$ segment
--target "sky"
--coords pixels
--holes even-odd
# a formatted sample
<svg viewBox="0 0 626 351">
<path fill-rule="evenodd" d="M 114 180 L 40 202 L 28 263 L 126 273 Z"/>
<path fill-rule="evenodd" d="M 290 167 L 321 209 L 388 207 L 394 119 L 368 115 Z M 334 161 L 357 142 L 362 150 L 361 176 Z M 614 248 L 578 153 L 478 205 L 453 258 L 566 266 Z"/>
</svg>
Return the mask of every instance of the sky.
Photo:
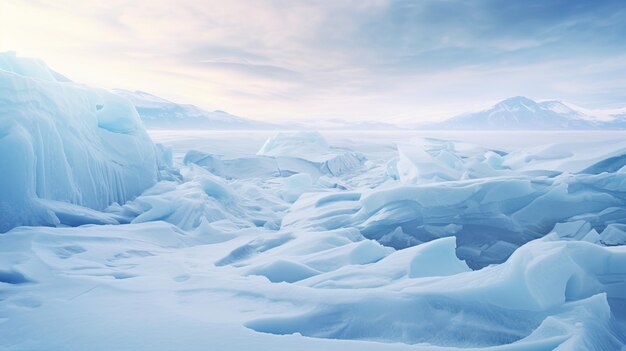
<svg viewBox="0 0 626 351">
<path fill-rule="evenodd" d="M 103 87 L 145 91 L 176 102 L 190 103 L 209 109 L 225 110 L 236 115 L 267 121 L 331 119 L 418 122 L 440 120 L 464 112 L 483 108 L 511 96 L 525 96 L 535 99 L 558 99 L 589 108 L 612 108 L 626 106 L 626 1 L 561 1 L 363 0 L 178 0 L 174 1 L 142 0 L 127 1 L 115 0 L 0 0 L 0 51 L 16 51 L 18 55 L 41 58 L 52 68 L 77 82 Z"/>
</svg>

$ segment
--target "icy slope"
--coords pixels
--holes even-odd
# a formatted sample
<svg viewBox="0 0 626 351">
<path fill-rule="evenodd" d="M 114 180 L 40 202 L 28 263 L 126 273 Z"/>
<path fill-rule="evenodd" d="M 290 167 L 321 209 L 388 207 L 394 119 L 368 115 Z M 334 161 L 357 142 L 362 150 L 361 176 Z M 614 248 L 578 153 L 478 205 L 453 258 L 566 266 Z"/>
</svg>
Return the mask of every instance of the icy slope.
<svg viewBox="0 0 626 351">
<path fill-rule="evenodd" d="M 0 57 L 0 172 L 2 179 L 0 185 L 0 233 L 18 225 L 57 224 L 60 220 L 48 208 L 51 203 L 42 203 L 38 199 L 53 200 L 102 210 L 113 202 L 124 203 L 155 183 L 157 175 L 154 145 L 146 133 L 135 110 L 129 101 L 105 90 L 91 88 L 68 81 L 52 71 L 42 61 L 17 57 L 12 53 L 2 53 Z"/>
</svg>

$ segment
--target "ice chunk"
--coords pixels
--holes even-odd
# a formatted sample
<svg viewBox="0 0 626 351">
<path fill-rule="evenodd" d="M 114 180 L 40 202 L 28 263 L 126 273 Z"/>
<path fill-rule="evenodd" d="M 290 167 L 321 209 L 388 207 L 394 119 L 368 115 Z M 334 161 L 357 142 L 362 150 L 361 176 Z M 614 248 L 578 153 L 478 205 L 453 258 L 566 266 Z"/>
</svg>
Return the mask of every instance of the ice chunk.
<svg viewBox="0 0 626 351">
<path fill-rule="evenodd" d="M 408 276 L 412 278 L 422 277 L 443 276 L 452 275 L 472 270 L 464 263 L 456 257 L 455 252 L 456 241 L 454 237 L 449 237 L 433 241 L 420 245 L 420 249 L 416 255 L 411 261 Z"/>
<path fill-rule="evenodd" d="M 193 150 L 185 154 L 184 163 L 189 164 L 193 163 L 199 165 L 215 174 L 228 179 L 254 178 L 263 177 L 277 177 L 281 175 L 281 171 L 278 166 L 276 160 L 270 157 L 258 156 L 238 158 L 236 159 L 227 159 Z"/>
<path fill-rule="evenodd" d="M 296 201 L 298 197 L 312 186 L 312 180 L 310 175 L 306 173 L 302 173 L 298 174 L 295 174 L 285 179 L 285 183 L 281 190 L 281 197 L 287 201 L 292 202 Z"/>
<path fill-rule="evenodd" d="M 398 175 L 400 180 L 406 183 L 417 183 L 425 181 L 436 181 L 455 180 L 460 179 L 463 172 L 459 166 L 459 161 L 447 151 L 441 151 L 440 157 L 436 156 L 434 157 L 427 152 L 422 145 L 410 144 L 398 145 L 399 160 L 396 165 Z"/>
<path fill-rule="evenodd" d="M 599 174 L 603 172 L 615 172 L 625 165 L 626 142 L 618 139 L 599 142 L 574 142 L 540 145 L 535 147 L 525 148 L 511 153 L 504 158 L 504 165 L 520 171 L 527 170 L 550 170 L 575 173 Z"/>
<path fill-rule="evenodd" d="M 503 165 L 504 159 L 501 155 L 495 152 L 490 150 L 484 154 L 485 161 L 491 168 L 496 169 L 500 169 L 504 167 Z"/>
<path fill-rule="evenodd" d="M 119 224 L 119 222 L 114 215 L 84 207 L 75 205 L 69 203 L 50 200 L 39 199 L 37 202 L 44 206 L 48 211 L 53 213 L 58 218 L 59 223 L 68 226 L 77 226 L 87 224 L 96 224 L 100 225 L 113 224 Z"/>
<path fill-rule="evenodd" d="M 412 140 L 410 143 L 401 143 L 397 144 L 398 152 L 398 163 L 389 162 L 387 173 L 393 178 L 399 178 L 403 183 L 416 184 L 488 177 L 510 175 L 512 170 L 504 164 L 503 152 L 465 143 L 426 138 Z"/>
<path fill-rule="evenodd" d="M 581 240 L 589 233 L 591 229 L 591 224 L 583 220 L 578 220 L 578 221 L 559 223 L 556 224 L 554 230 L 561 238 L 565 238 L 577 240 Z"/>
<path fill-rule="evenodd" d="M 367 238 L 379 240 L 398 249 L 450 235 L 457 236 L 457 255 L 473 268 L 479 268 L 489 264 L 502 262 L 519 246 L 533 239 L 548 234 L 558 222 L 571 222 L 571 218 L 591 213 L 603 213 L 611 208 L 622 207 L 626 204 L 616 191 L 626 179 L 625 175 L 604 173 L 599 175 L 565 175 L 554 178 L 520 176 L 489 178 L 456 182 L 433 183 L 407 186 L 398 184 L 365 192 L 363 196 L 345 199 L 329 194 L 310 195 L 299 199 L 283 219 L 283 228 L 320 228 L 333 229 L 346 226 L 356 226 Z M 601 220 L 619 221 L 621 211 L 604 213 Z M 578 233 L 567 233 L 578 239 L 582 238 L 593 228 L 589 225 Z M 601 227 L 603 222 L 595 218 L 595 226 Z M 590 222 L 596 215 L 583 220 Z M 446 231 L 441 228 L 454 224 Z M 393 234 L 399 226 L 402 231 Z M 407 241 L 407 235 L 415 239 Z"/>
<path fill-rule="evenodd" d="M 302 131 L 292 133 L 284 132 L 278 133 L 273 137 L 269 138 L 257 153 L 257 155 L 294 157 L 305 158 L 328 153 L 331 148 L 325 138 L 319 132 L 313 131 Z"/>
<path fill-rule="evenodd" d="M 324 173 L 329 174 L 335 176 L 339 176 L 343 174 L 358 168 L 362 165 L 365 160 L 365 157 L 357 153 L 353 152 L 346 152 L 329 159 L 323 163 L 322 170 Z"/>
<path fill-rule="evenodd" d="M 284 177 L 301 173 L 305 173 L 316 179 L 324 175 L 333 176 L 340 176 L 361 167 L 366 160 L 363 156 L 354 152 L 348 152 L 336 154 L 327 154 L 323 155 L 313 154 L 304 158 L 288 156 L 253 156 L 229 159 L 192 150 L 187 153 L 184 160 L 184 164 L 197 164 L 215 174 L 228 179 L 238 179 Z"/>
<path fill-rule="evenodd" d="M 351 151 L 343 151 L 331 148 L 326 140 L 319 132 L 313 131 L 297 132 L 292 133 L 282 132 L 277 134 L 273 137 L 269 138 L 257 153 L 257 155 L 276 157 L 281 173 L 294 168 L 298 172 L 302 172 L 300 164 L 304 161 L 311 163 L 316 167 L 321 174 L 326 174 L 334 176 L 338 176 L 358 168 L 367 160 L 362 154 Z M 310 174 L 316 178 L 320 175 Z"/>
<path fill-rule="evenodd" d="M 0 54 L 0 70 L 8 72 L 12 72 L 22 76 L 33 78 L 38 80 L 54 82 L 58 81 L 57 78 L 53 72 L 42 60 L 34 58 L 18 57 L 15 52 L 4 52 Z"/>
<path fill-rule="evenodd" d="M 600 235 L 600 241 L 607 246 L 626 245 L 626 224 L 609 224 Z"/>
</svg>

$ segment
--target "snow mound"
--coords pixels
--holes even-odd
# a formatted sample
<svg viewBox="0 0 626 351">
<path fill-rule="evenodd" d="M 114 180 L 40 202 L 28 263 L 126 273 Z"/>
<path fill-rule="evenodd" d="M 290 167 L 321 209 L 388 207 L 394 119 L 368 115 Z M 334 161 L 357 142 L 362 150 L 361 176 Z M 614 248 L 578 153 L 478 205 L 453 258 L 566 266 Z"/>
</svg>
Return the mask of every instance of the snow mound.
<svg viewBox="0 0 626 351">
<path fill-rule="evenodd" d="M 0 171 L 2 178 L 0 185 L 0 233 L 19 225 L 55 225 L 62 222 L 39 199 L 53 200 L 100 210 L 112 203 L 123 203 L 133 198 L 155 183 L 157 178 L 157 167 L 154 145 L 146 133 L 136 112 L 130 102 L 108 91 L 87 87 L 64 80 L 39 60 L 21 58 L 12 53 L 1 53 L 0 58 L 0 123 Z"/>
<path fill-rule="evenodd" d="M 276 334 L 299 334 L 320 338 L 386 341 L 400 341 L 411 344 L 424 343 L 447 347 L 487 347 L 500 345 L 502 350 L 535 349 L 566 349 L 583 349 L 603 345 L 608 349 L 619 348 L 621 344 L 612 331 L 611 322 L 610 301 L 623 301 L 626 295 L 608 276 L 623 277 L 626 273 L 623 263 L 626 258 L 624 248 L 604 248 L 590 243 L 538 240 L 520 247 L 505 263 L 478 271 L 453 270 L 443 277 L 412 277 L 389 282 L 384 290 L 359 289 L 362 284 L 349 287 L 354 281 L 348 283 L 343 290 L 321 290 L 317 308 L 297 314 L 268 317 L 251 321 L 246 325 L 254 330 Z M 334 274 L 334 280 L 353 279 L 354 274 L 366 279 L 371 269 L 374 277 L 379 276 L 386 260 L 392 262 L 394 255 L 403 255 L 399 250 L 377 264 L 358 267 L 343 267 L 342 275 Z M 447 265 L 456 260 L 453 256 L 448 255 L 431 262 Z M 439 248 L 451 251 L 449 245 L 444 244 Z M 319 285 L 323 275 L 314 278 Z M 387 265 L 388 272 L 396 265 Z"/>
<path fill-rule="evenodd" d="M 248 273 L 251 275 L 261 275 L 266 277 L 272 282 L 287 282 L 292 283 L 318 274 L 320 273 L 305 265 L 290 261 L 280 259 L 265 265 L 251 269 Z"/>
<path fill-rule="evenodd" d="M 388 285 L 403 279 L 429 277 L 448 276 L 470 271 L 466 263 L 458 259 L 455 254 L 455 238 L 450 237 L 436 240 L 397 251 L 380 253 L 376 259 L 369 260 L 370 265 L 357 267 L 353 265 L 342 266 L 337 269 L 306 280 L 301 283 L 310 287 L 331 289 L 342 288 L 356 289 L 361 288 L 373 288 Z M 363 241 L 372 247 L 372 241 Z"/>
</svg>

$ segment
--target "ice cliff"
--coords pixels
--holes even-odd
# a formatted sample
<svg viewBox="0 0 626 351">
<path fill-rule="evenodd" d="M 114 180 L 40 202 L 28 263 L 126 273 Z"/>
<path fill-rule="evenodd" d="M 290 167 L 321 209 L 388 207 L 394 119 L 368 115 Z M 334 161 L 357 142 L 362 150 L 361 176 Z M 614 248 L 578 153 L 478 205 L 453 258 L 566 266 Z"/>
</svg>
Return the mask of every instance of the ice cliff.
<svg viewBox="0 0 626 351">
<path fill-rule="evenodd" d="M 72 82 L 49 68 L 40 60 L 18 57 L 13 53 L 0 53 L 0 178 L 0 233 L 20 225 L 54 225 L 60 222 L 55 210 L 59 202 L 77 205 L 99 210 L 113 203 L 124 203 L 155 183 L 157 179 L 157 170 L 154 145 L 145 131 L 135 109 L 129 101 L 105 90 L 92 88 Z"/>
</svg>

